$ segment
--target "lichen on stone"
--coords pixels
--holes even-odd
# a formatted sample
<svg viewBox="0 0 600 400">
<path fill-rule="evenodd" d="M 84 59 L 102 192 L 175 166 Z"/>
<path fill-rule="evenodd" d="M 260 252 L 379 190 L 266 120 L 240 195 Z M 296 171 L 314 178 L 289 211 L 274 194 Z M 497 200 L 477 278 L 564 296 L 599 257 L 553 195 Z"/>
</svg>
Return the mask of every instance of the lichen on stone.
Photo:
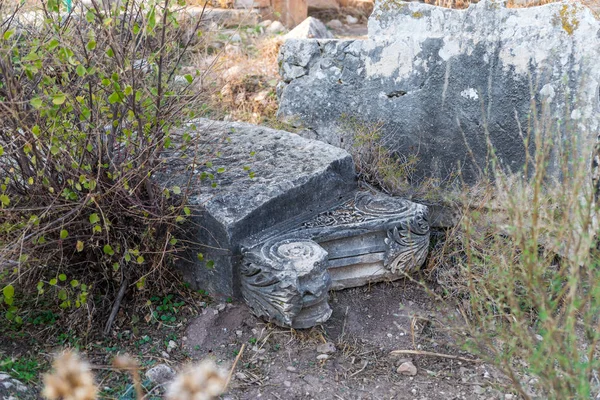
<svg viewBox="0 0 600 400">
<path fill-rule="evenodd" d="M 576 16 L 577 12 L 576 8 L 574 6 L 568 7 L 570 6 L 565 3 L 559 11 L 562 28 L 568 33 L 566 34 L 572 35 L 579 25 L 579 21 Z"/>
</svg>

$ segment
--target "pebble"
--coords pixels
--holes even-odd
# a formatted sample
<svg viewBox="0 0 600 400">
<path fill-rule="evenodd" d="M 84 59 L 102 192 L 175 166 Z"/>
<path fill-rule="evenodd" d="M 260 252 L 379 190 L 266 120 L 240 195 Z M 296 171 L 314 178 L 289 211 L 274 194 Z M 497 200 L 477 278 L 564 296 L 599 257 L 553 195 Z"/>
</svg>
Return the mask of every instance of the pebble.
<svg viewBox="0 0 600 400">
<path fill-rule="evenodd" d="M 242 41 L 241 36 L 237 33 L 235 33 L 235 34 L 231 36 L 230 41 L 234 43 L 237 43 Z"/>
<path fill-rule="evenodd" d="M 236 330 L 236 336 L 241 337 L 243 335 L 243 331 L 241 330 Z"/>
<path fill-rule="evenodd" d="M 273 21 L 267 28 L 267 32 L 275 34 L 278 33 L 285 31 L 285 27 L 284 26 L 281 22 L 277 21 Z"/>
<path fill-rule="evenodd" d="M 515 398 L 513 394 L 505 394 L 504 397 L 505 400 L 513 400 Z"/>
<path fill-rule="evenodd" d="M 413 376 L 417 375 L 417 368 L 412 362 L 408 361 L 403 363 L 398 367 L 397 372 L 398 373 L 402 375 Z"/>
<path fill-rule="evenodd" d="M 285 387 L 289 387 L 287 388 L 291 387 L 291 382 L 289 381 L 284 381 L 283 383 Z"/>
<path fill-rule="evenodd" d="M 168 343 L 167 348 L 167 352 L 169 353 L 176 348 L 177 348 L 177 345 L 175 341 L 171 340 Z"/>
<path fill-rule="evenodd" d="M 357 18 L 347 14 L 346 19 L 347 24 L 352 25 L 358 23 L 358 19 Z"/>
<path fill-rule="evenodd" d="M 339 29 L 343 27 L 343 26 L 342 22 L 336 19 L 333 19 L 326 23 L 326 26 L 331 29 Z"/>
<path fill-rule="evenodd" d="M 296 368 L 292 366 L 288 366 L 286 369 L 288 370 L 286 371 L 292 372 L 296 372 L 297 370 Z"/>
<path fill-rule="evenodd" d="M 226 304 L 220 304 L 217 306 L 217 310 L 220 312 L 224 311 L 226 307 Z"/>
<path fill-rule="evenodd" d="M 170 381 L 173 380 L 176 375 L 176 373 L 172 368 L 165 364 L 159 364 L 146 371 L 145 375 L 147 379 L 154 383 L 161 385 Z"/>
<path fill-rule="evenodd" d="M 166 359 L 170 359 L 170 355 L 165 351 L 162 351 L 161 354 L 162 357 Z"/>
<path fill-rule="evenodd" d="M 317 356 L 317 360 L 323 361 L 328 359 L 330 357 L 326 354 L 321 354 Z"/>
<path fill-rule="evenodd" d="M 236 379 L 242 380 L 246 379 L 246 375 L 245 374 L 241 372 L 237 372 L 235 375 Z"/>
<path fill-rule="evenodd" d="M 265 20 L 261 22 L 258 25 L 265 28 L 270 26 L 271 25 L 273 21 L 269 20 Z"/>
<path fill-rule="evenodd" d="M 335 345 L 331 342 L 327 342 L 321 344 L 317 346 L 316 350 L 318 353 L 325 354 L 329 354 L 333 353 L 337 350 L 336 349 Z"/>
</svg>

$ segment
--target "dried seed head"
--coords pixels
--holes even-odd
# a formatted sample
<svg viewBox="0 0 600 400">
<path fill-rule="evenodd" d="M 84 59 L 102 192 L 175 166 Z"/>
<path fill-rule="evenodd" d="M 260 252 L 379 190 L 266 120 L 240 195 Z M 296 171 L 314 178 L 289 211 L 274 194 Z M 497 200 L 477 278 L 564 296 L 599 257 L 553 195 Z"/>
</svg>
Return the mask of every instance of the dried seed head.
<svg viewBox="0 0 600 400">
<path fill-rule="evenodd" d="M 215 398 L 224 392 L 227 378 L 226 372 L 218 368 L 212 360 L 206 360 L 193 366 L 184 372 L 178 375 L 174 381 L 169 387 L 167 394 L 167 400 L 210 400 Z"/>
<path fill-rule="evenodd" d="M 56 358 L 53 364 L 54 372 L 50 374 L 45 374 L 43 379 L 44 385 L 43 396 L 48 399 L 53 400 L 92 400 L 97 398 L 97 389 L 88 364 L 80 359 L 78 355 L 69 350 L 67 350 Z"/>
</svg>

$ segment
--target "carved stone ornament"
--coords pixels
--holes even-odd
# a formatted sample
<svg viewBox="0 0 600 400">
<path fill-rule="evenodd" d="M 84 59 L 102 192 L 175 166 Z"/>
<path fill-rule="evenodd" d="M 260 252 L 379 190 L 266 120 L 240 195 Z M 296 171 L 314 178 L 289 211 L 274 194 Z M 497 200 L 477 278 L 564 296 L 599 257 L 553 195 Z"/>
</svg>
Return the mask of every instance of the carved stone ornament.
<svg viewBox="0 0 600 400">
<path fill-rule="evenodd" d="M 245 254 L 245 258 L 241 269 L 241 283 L 242 293 L 246 302 L 250 305 L 256 315 L 282 326 L 297 328 L 306 328 L 327 320 L 330 316 L 332 311 L 327 302 L 328 292 L 331 282 L 327 269 L 327 252 L 316 243 L 310 240 L 301 240 L 288 239 L 268 242 L 257 251 L 251 251 Z"/>
<path fill-rule="evenodd" d="M 387 238 L 383 239 L 387 247 L 384 259 L 384 266 L 390 271 L 395 274 L 401 271 L 405 273 L 415 272 L 421 267 L 427 256 L 430 237 L 430 230 L 428 220 L 428 210 L 425 206 L 403 199 L 380 195 L 363 195 L 357 199 L 355 207 L 359 212 L 371 218 L 384 218 L 398 220 L 398 224 L 387 231 Z"/>
<path fill-rule="evenodd" d="M 287 224 L 265 232 L 249 241 L 242 252 L 244 257 L 241 269 L 241 285 L 244 298 L 257 315 L 282 326 L 298 328 L 314 326 L 325 321 L 332 314 L 327 302 L 327 291 L 360 286 L 376 282 L 398 279 L 421 268 L 427 255 L 430 237 L 427 207 L 407 200 L 369 192 L 355 192 L 336 206 L 315 215 L 300 216 Z"/>
</svg>

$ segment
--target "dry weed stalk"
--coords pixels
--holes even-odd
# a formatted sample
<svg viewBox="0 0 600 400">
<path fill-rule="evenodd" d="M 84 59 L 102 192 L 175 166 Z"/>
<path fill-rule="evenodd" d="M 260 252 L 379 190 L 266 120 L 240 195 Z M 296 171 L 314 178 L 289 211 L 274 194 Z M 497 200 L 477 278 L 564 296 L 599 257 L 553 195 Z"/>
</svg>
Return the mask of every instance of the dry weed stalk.
<svg viewBox="0 0 600 400">
<path fill-rule="evenodd" d="M 139 365 L 137 360 L 132 357 L 128 355 L 121 355 L 116 357 L 113 361 L 113 365 L 117 368 L 128 371 L 130 372 L 133 380 L 137 398 L 139 400 L 143 399 L 144 396 L 142 388 L 141 380 L 139 372 Z"/>
<path fill-rule="evenodd" d="M 81 360 L 77 354 L 68 350 L 58 356 L 53 363 L 54 372 L 50 374 L 46 374 L 43 379 L 44 385 L 43 396 L 48 399 L 53 400 L 92 400 L 97 398 L 97 393 L 98 389 L 94 382 L 93 376 L 90 370 L 89 364 Z"/>
<path fill-rule="evenodd" d="M 178 375 L 168 389 L 166 399 L 169 400 L 210 400 L 215 398 L 223 393 L 226 387 L 227 379 L 227 373 L 223 370 L 217 367 L 215 363 L 211 360 L 205 360 L 198 364 L 191 367 L 186 371 Z"/>
</svg>

